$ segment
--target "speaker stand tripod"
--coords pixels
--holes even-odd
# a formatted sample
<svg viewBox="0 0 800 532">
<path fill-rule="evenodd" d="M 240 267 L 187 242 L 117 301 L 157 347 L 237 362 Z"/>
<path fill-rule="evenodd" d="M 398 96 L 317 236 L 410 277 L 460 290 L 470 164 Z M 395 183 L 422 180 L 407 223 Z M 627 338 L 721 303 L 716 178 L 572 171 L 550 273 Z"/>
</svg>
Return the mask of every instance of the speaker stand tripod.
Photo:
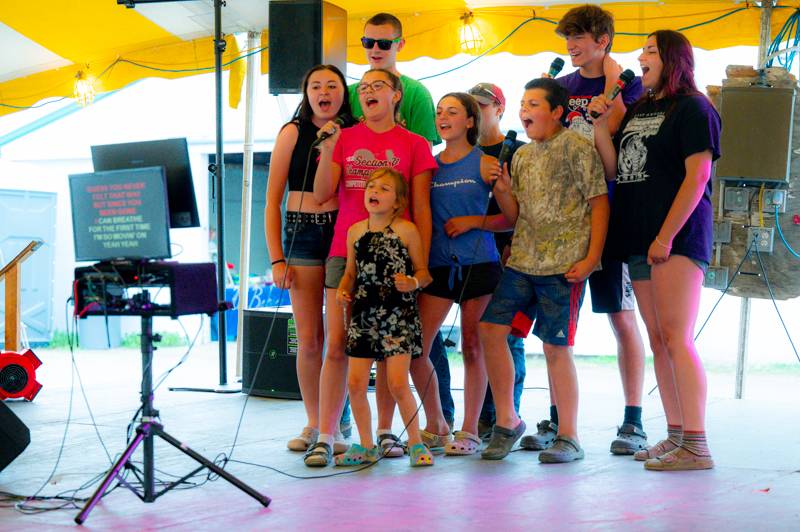
<svg viewBox="0 0 800 532">
<path fill-rule="evenodd" d="M 94 507 L 104 495 L 113 481 L 117 479 L 144 502 L 149 503 L 182 483 L 205 468 L 227 481 L 255 499 L 265 507 L 271 503 L 270 498 L 260 493 L 234 476 L 166 432 L 157 420 L 158 412 L 153 406 L 152 371 L 153 341 L 159 339 L 153 336 L 152 324 L 153 314 L 149 309 L 150 305 L 149 295 L 146 290 L 140 294 L 141 324 L 142 381 L 141 390 L 142 415 L 134 438 L 107 474 L 98 488 L 75 519 L 76 524 L 83 524 Z M 155 491 L 154 464 L 154 437 L 160 438 L 191 458 L 200 465 L 188 474 L 170 483 L 160 491 Z M 138 469 L 130 463 L 130 459 L 139 444 L 143 444 L 142 490 L 141 491 L 123 479 L 119 472 L 124 468 Z"/>
</svg>

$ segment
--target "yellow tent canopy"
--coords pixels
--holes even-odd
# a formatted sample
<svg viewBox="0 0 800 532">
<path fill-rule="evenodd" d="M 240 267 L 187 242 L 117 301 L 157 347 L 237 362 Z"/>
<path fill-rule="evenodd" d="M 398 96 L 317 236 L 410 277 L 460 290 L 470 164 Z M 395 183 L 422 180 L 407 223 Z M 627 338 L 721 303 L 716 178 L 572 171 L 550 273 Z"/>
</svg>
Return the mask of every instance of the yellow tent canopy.
<svg viewBox="0 0 800 532">
<path fill-rule="evenodd" d="M 76 75 L 89 79 L 97 92 L 113 91 L 145 77 L 175 78 L 213 70 L 213 49 L 209 0 L 148 5 L 129 10 L 111 0 L 30 0 L 0 3 L 0 40 L 6 52 L 0 62 L 0 115 L 31 106 L 49 97 L 73 97 Z M 402 20 L 407 44 L 399 57 L 403 62 L 420 57 L 447 58 L 463 52 L 458 35 L 469 12 L 482 41 L 476 52 L 489 54 L 506 52 L 524 56 L 544 51 L 562 52 L 564 42 L 554 34 L 555 24 L 566 11 L 576 5 L 555 1 L 536 2 L 492 0 L 465 1 L 461 0 L 386 0 L 379 5 L 382 10 L 396 14 Z M 613 50 L 625 53 L 641 46 L 645 34 L 660 28 L 682 29 L 695 46 L 707 49 L 758 44 L 761 10 L 752 1 L 722 0 L 665 0 L 640 2 L 602 2 L 615 16 L 617 34 Z M 222 20 L 235 19 L 223 28 L 226 32 L 265 31 L 267 24 L 266 2 L 262 0 L 227 0 Z M 348 11 L 348 61 L 364 64 L 366 58 L 358 43 L 365 21 L 376 11 L 375 2 L 363 0 L 331 0 Z M 231 76 L 230 104 L 236 106 L 245 62 L 236 60 L 253 51 L 240 50 L 230 34 L 223 62 L 236 74 Z M 772 36 L 776 33 L 800 4 L 800 0 L 780 1 L 772 19 Z"/>
</svg>

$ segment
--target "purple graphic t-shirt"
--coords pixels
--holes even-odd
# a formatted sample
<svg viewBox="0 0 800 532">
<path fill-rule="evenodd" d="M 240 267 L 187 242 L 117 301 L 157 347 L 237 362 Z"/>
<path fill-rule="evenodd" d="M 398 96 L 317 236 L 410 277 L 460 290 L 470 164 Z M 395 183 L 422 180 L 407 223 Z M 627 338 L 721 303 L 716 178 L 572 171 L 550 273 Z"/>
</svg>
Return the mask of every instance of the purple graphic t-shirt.
<svg viewBox="0 0 800 532">
<path fill-rule="evenodd" d="M 605 76 L 594 78 L 586 78 L 580 75 L 580 70 L 556 79 L 567 90 L 569 95 L 567 112 L 564 117 L 563 122 L 564 126 L 574 130 L 592 141 L 594 134 L 591 118 L 588 114 L 587 108 L 592 98 L 604 92 L 606 80 Z M 640 77 L 637 77 L 623 89 L 621 96 L 626 107 L 630 107 L 641 95 L 643 91 Z"/>
</svg>

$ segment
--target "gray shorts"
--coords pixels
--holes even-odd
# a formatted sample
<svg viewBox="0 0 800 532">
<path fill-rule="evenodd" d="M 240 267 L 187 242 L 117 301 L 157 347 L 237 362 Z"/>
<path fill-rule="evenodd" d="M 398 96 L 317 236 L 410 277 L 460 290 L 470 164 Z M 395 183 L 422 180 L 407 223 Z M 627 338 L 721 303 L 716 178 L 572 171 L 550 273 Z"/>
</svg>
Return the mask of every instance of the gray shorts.
<svg viewBox="0 0 800 532">
<path fill-rule="evenodd" d="M 325 288 L 337 289 L 345 272 L 346 266 L 346 257 L 329 257 L 325 263 L 325 283 L 324 281 Z"/>
<path fill-rule="evenodd" d="M 651 279 L 651 267 L 647 262 L 647 256 L 643 255 L 632 255 L 628 257 L 627 262 L 631 281 L 645 281 Z M 704 274 L 707 272 L 709 265 L 707 262 L 689 257 L 686 257 L 700 269 L 701 269 Z"/>
</svg>

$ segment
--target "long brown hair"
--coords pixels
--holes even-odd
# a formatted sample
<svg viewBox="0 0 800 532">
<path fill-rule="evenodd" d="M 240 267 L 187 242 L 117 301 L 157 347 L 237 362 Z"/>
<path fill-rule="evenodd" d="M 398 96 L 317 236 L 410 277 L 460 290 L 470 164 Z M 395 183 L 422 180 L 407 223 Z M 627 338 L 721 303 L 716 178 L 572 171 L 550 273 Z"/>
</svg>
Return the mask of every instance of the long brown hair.
<svg viewBox="0 0 800 532">
<path fill-rule="evenodd" d="M 671 30 L 658 30 L 648 35 L 655 37 L 659 55 L 663 64 L 663 68 L 657 84 L 653 91 L 657 94 L 661 94 L 665 98 L 670 98 L 681 95 L 689 95 L 702 94 L 697 89 L 694 77 L 694 60 L 692 47 L 688 39 L 681 33 Z"/>
</svg>

